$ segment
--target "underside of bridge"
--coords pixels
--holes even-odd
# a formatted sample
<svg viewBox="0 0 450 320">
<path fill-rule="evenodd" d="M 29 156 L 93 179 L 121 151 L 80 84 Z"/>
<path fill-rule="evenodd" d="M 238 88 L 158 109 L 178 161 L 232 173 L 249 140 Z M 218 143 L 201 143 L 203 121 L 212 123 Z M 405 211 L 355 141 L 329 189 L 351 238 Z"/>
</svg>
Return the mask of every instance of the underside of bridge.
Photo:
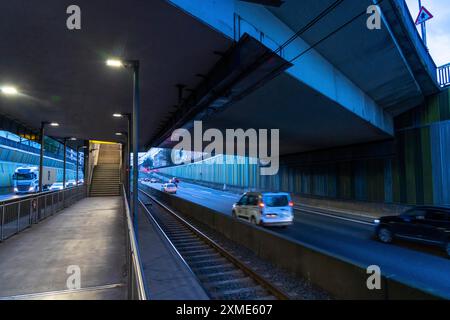
<svg viewBox="0 0 450 320">
<path fill-rule="evenodd" d="M 201 80 L 196 74 L 205 74 L 221 58 L 213 52 L 224 52 L 232 45 L 232 41 L 165 1 L 126 1 L 97 1 L 83 0 L 76 3 L 81 9 L 81 30 L 67 30 L 66 20 L 69 16 L 65 11 L 72 1 L 46 0 L 39 6 L 29 6 L 26 1 L 1 2 L 0 7 L 2 15 L 15 17 L 13 26 L 12 19 L 0 19 L 0 84 L 14 84 L 22 94 L 16 97 L 0 97 L 0 112 L 35 129 L 39 129 L 41 121 L 55 121 L 61 125 L 57 128 L 49 128 L 47 134 L 57 137 L 75 137 L 79 139 L 116 140 L 115 132 L 127 131 L 126 122 L 112 119 L 113 112 L 132 112 L 132 75 L 127 71 L 108 68 L 105 64 L 106 58 L 121 57 L 140 60 L 142 105 L 141 120 L 141 145 L 145 145 L 149 136 L 156 134 L 156 130 L 162 119 L 175 110 L 178 100 L 177 84 L 183 84 L 190 88 L 196 87 Z"/>
<path fill-rule="evenodd" d="M 286 154 L 385 139 L 393 136 L 393 115 L 422 103 L 425 96 L 437 91 L 432 73 L 433 63 L 427 52 L 423 53 L 415 29 L 410 30 L 410 16 L 405 18 L 401 1 L 387 0 L 381 5 L 383 17 L 381 30 L 370 30 L 365 27 L 366 15 L 362 15 L 344 27 L 340 28 L 369 5 L 371 1 L 345 1 L 301 34 L 279 52 L 272 52 L 329 6 L 333 1 L 227 1 L 209 2 L 176 0 L 128 1 L 125 7 L 122 1 L 78 1 L 82 13 L 81 30 L 68 30 L 66 25 L 68 1 L 48 0 L 40 7 L 29 6 L 23 1 L 3 2 L 0 7 L 3 14 L 13 16 L 20 22 L 13 26 L 6 20 L 1 20 L 0 69 L 0 84 L 15 84 L 22 94 L 12 99 L 0 97 L 1 113 L 33 129 L 38 129 L 42 121 L 57 121 L 61 127 L 48 129 L 47 134 L 56 137 L 76 137 L 80 139 L 117 140 L 116 132 L 126 131 L 126 121 L 112 120 L 112 112 L 132 112 L 132 78 L 128 71 L 110 69 L 105 66 L 105 60 L 113 56 L 140 60 L 142 101 L 140 147 L 143 152 L 154 146 L 173 146 L 168 139 L 173 129 L 192 126 L 192 120 L 203 120 L 205 128 L 279 128 L 281 136 L 281 153 Z"/>
<path fill-rule="evenodd" d="M 246 70 L 245 76 L 262 79 L 260 85 L 231 102 L 227 94 L 219 95 L 215 101 L 188 116 L 175 114 L 168 119 L 159 134 L 151 138 L 149 146 L 154 144 L 166 147 L 173 147 L 175 143 L 170 139 L 171 132 L 180 126 L 192 130 L 193 120 L 203 120 L 203 128 L 218 128 L 224 133 L 227 128 L 268 128 L 280 129 L 280 153 L 287 154 L 388 139 L 394 136 L 393 117 L 423 103 L 426 97 L 439 92 L 436 80 L 436 66 L 422 43 L 404 2 L 395 0 L 382 2 L 379 6 L 381 29 L 370 30 L 367 26 L 367 8 L 374 3 L 370 1 L 345 1 L 336 6 L 334 1 L 287 1 L 279 5 L 260 5 L 244 1 L 224 1 L 219 4 L 209 4 L 211 10 L 220 6 L 221 14 L 213 17 L 190 1 L 172 0 L 180 8 L 220 31 L 225 35 L 236 40 L 249 36 L 276 52 L 283 59 L 285 70 L 274 68 L 270 82 L 259 74 Z M 200 100 L 196 91 L 188 97 L 198 96 L 185 102 L 185 107 L 195 110 Z M 230 83 L 229 91 L 239 91 L 239 87 Z M 327 14 L 317 19 L 327 9 Z M 289 38 L 291 43 L 284 46 Z"/>
</svg>

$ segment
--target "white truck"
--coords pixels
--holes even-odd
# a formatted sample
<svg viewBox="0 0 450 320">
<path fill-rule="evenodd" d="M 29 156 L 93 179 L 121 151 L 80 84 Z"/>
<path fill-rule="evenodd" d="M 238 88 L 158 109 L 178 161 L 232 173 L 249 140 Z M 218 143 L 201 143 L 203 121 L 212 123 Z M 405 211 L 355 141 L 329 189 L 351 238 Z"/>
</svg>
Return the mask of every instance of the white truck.
<svg viewBox="0 0 450 320">
<path fill-rule="evenodd" d="M 39 191 L 39 167 L 17 167 L 13 175 L 13 179 L 14 193 L 19 194 L 34 193 Z M 43 167 L 42 183 L 43 191 L 48 190 L 51 185 L 56 182 L 56 178 L 57 172 L 56 168 Z"/>
</svg>

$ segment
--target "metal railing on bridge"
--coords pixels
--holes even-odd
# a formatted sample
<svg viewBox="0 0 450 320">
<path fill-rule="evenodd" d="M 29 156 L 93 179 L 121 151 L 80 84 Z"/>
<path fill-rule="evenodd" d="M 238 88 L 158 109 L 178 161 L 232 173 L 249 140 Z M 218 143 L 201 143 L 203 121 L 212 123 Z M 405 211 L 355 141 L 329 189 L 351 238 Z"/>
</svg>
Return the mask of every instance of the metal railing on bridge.
<svg viewBox="0 0 450 320">
<path fill-rule="evenodd" d="M 70 206 L 77 201 L 86 197 L 86 185 L 80 186 L 57 191 L 39 193 L 14 199 L 2 201 L 0 203 L 0 242 L 20 232 L 65 208 Z"/>
<path fill-rule="evenodd" d="M 126 238 L 127 246 L 127 255 L 128 277 L 128 300 L 147 300 L 147 296 L 145 283 L 143 275 L 143 270 L 140 258 L 139 249 L 137 240 L 133 225 L 132 218 L 130 211 L 124 186 L 122 184 L 122 195 L 124 203 L 125 213 L 125 217 L 128 234 Z"/>
<path fill-rule="evenodd" d="M 444 65 L 437 68 L 437 71 L 438 81 L 441 87 L 443 87 L 450 86 L 450 63 L 445 65 Z"/>
</svg>

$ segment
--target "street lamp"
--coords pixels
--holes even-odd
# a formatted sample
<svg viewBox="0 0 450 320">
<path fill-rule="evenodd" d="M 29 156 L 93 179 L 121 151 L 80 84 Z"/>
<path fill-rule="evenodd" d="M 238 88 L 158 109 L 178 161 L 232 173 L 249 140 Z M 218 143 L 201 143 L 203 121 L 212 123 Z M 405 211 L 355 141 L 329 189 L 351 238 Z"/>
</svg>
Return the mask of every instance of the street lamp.
<svg viewBox="0 0 450 320">
<path fill-rule="evenodd" d="M 78 180 L 79 164 L 79 155 L 80 149 L 84 149 L 87 147 L 85 146 L 77 146 L 76 150 L 77 152 L 76 157 L 77 155 L 76 164 L 76 186 L 78 186 L 79 182 L 78 183 L 79 178 Z"/>
<path fill-rule="evenodd" d="M 131 160 L 130 154 L 131 152 L 131 135 L 130 131 L 131 125 L 131 114 L 125 114 L 115 113 L 117 114 L 113 114 L 113 117 L 119 118 L 123 118 L 125 115 L 127 118 L 128 128 L 127 132 L 116 132 L 115 135 L 119 137 L 126 136 L 126 152 L 124 149 L 123 152 L 126 153 L 126 156 L 124 159 L 125 169 L 126 174 L 125 178 L 126 182 L 125 186 L 127 199 L 131 199 L 130 182 L 130 178 L 128 174 L 130 172 L 129 169 L 130 164 Z"/>
<path fill-rule="evenodd" d="M 131 160 L 131 145 L 132 145 L 131 141 L 131 137 L 132 133 L 131 134 L 132 122 L 131 124 L 132 119 L 132 115 L 129 113 L 115 113 L 111 116 L 118 119 L 126 117 L 127 119 L 127 135 L 126 133 L 127 139 L 127 156 L 126 161 L 127 159 L 126 168 L 126 172 L 129 172 L 129 168 Z M 126 190 L 128 199 L 131 199 L 130 180 L 128 176 L 126 187 Z M 120 134 L 124 134 L 123 132 L 117 133 L 116 132 L 116 136 L 120 136 Z"/>
<path fill-rule="evenodd" d="M 111 67 L 117 67 L 115 68 L 123 67 L 124 65 L 123 61 L 119 59 L 108 59 L 106 62 L 107 65 Z"/>
<path fill-rule="evenodd" d="M 17 95 L 19 93 L 16 87 L 10 86 L 4 86 L 0 88 L 1 92 L 6 95 Z"/>
<path fill-rule="evenodd" d="M 140 98 L 139 71 L 139 60 L 128 60 L 114 59 L 110 59 L 106 61 L 107 65 L 111 67 L 118 68 L 124 67 L 133 71 L 133 104 L 132 121 L 131 125 L 133 133 L 132 132 L 133 142 L 132 141 L 133 149 L 133 191 L 132 202 L 133 222 L 135 229 L 136 236 L 137 234 L 138 199 L 138 152 L 139 148 L 138 144 L 139 140 L 139 128 Z"/>
<path fill-rule="evenodd" d="M 48 125 L 55 127 L 59 126 L 59 124 L 55 122 L 42 121 L 41 123 L 40 134 L 40 146 L 41 144 L 40 153 L 39 172 L 39 192 L 43 191 L 42 181 L 43 173 L 43 168 L 44 148 L 44 147 L 45 126 Z"/>
<path fill-rule="evenodd" d="M 63 164 L 63 189 L 67 188 L 66 187 L 66 171 L 67 153 L 67 141 L 75 141 L 78 139 L 74 137 L 67 137 L 63 139 L 64 145 L 63 151 L 64 149 Z"/>
</svg>

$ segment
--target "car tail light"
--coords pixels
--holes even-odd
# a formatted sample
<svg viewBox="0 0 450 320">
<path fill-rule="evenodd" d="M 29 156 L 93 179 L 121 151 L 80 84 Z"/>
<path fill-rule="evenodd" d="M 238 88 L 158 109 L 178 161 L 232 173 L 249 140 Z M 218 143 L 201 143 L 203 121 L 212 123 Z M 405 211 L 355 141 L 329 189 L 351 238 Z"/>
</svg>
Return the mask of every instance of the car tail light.
<svg viewBox="0 0 450 320">
<path fill-rule="evenodd" d="M 289 201 L 289 206 L 291 207 L 295 206 L 294 205 L 293 201 Z"/>
<path fill-rule="evenodd" d="M 264 208 L 265 206 L 266 205 L 262 202 L 259 202 L 259 206 L 260 208 Z"/>
</svg>

